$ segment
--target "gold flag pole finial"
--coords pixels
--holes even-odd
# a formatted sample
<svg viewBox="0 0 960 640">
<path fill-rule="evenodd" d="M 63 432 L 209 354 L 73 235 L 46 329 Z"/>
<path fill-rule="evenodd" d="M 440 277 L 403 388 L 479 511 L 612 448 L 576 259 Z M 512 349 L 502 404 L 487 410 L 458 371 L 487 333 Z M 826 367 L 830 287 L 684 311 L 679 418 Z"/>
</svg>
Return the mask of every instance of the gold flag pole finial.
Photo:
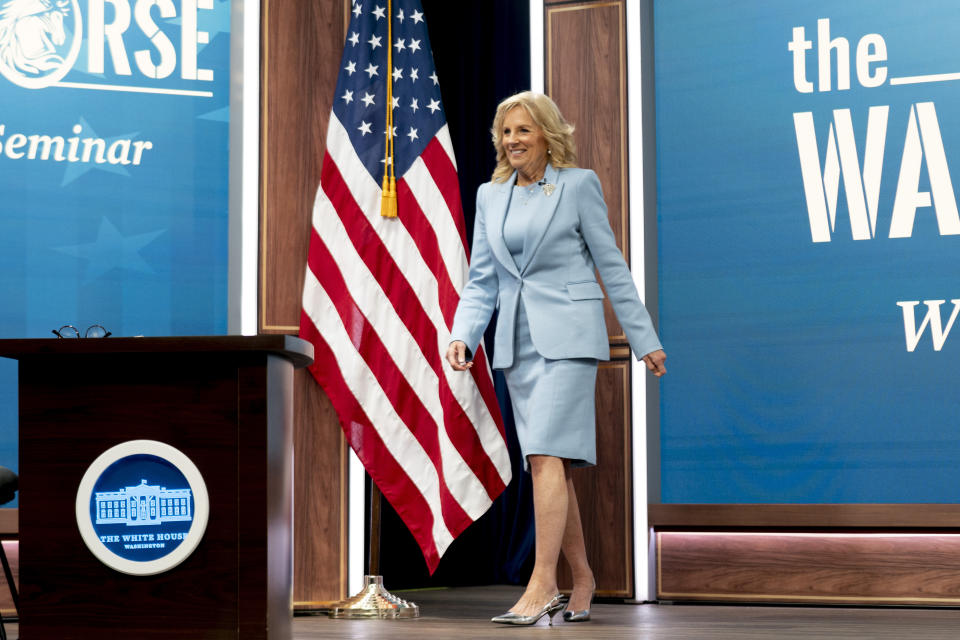
<svg viewBox="0 0 960 640">
<path fill-rule="evenodd" d="M 388 35 L 387 56 L 386 111 L 385 152 L 384 173 L 382 182 L 381 217 L 396 218 L 398 214 L 396 183 L 394 168 L 394 150 L 392 94 L 392 5 L 391 0 L 387 0 L 387 17 Z"/>
</svg>

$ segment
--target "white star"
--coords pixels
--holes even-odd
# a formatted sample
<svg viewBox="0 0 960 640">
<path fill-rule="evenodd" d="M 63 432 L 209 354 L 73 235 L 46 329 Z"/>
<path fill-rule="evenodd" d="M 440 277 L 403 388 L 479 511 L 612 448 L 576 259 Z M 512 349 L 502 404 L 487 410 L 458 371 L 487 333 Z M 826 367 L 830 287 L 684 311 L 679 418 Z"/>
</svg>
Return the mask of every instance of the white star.
<svg viewBox="0 0 960 640">
<path fill-rule="evenodd" d="M 402 23 L 405 17 L 402 8 L 401 8 L 396 16 L 400 23 Z"/>
<path fill-rule="evenodd" d="M 418 104 L 418 100 L 415 98 L 413 98 L 410 107 L 413 111 L 415 113 L 418 109 L 419 108 Z"/>
<path fill-rule="evenodd" d="M 381 37 L 372 35 L 368 42 L 373 50 L 382 45 L 381 44 Z"/>
<path fill-rule="evenodd" d="M 351 45 L 355 46 L 358 44 L 359 40 L 359 34 L 356 32 L 351 32 L 351 36 L 347 39 L 353 44 Z"/>
<path fill-rule="evenodd" d="M 423 14 L 416 10 L 412 13 L 411 17 L 414 21 L 416 23 L 422 22 L 423 18 Z"/>
<path fill-rule="evenodd" d="M 372 65 L 372 63 L 368 63 L 368 67 L 364 70 L 368 73 L 369 79 L 376 75 L 378 75 L 378 66 Z"/>
<path fill-rule="evenodd" d="M 427 108 L 431 110 L 431 113 L 434 113 L 440 109 L 440 105 L 438 101 L 439 100 L 433 99 L 428 103 Z"/>
<path fill-rule="evenodd" d="M 348 65 L 343 69 L 348 72 L 348 75 L 352 76 L 352 75 L 356 70 L 356 61 L 352 61 L 348 63 Z"/>
<path fill-rule="evenodd" d="M 343 100 L 348 104 L 352 102 L 353 98 L 353 91 L 350 91 L 348 89 L 342 97 Z"/>
<path fill-rule="evenodd" d="M 371 13 L 375 15 L 377 19 L 378 20 L 385 17 L 384 14 L 384 8 L 379 6 L 376 6 L 376 7 Z"/>
<path fill-rule="evenodd" d="M 418 68 L 411 68 L 409 74 L 410 72 L 410 79 L 415 82 L 419 78 L 418 75 Z"/>
<path fill-rule="evenodd" d="M 354 8 L 353 12 L 355 16 L 360 16 L 361 14 L 361 7 L 359 3 L 354 7 Z"/>
<path fill-rule="evenodd" d="M 395 137 L 397 136 L 397 130 L 396 126 L 392 126 L 391 129 L 392 136 Z"/>
<path fill-rule="evenodd" d="M 428 77 L 433 81 L 434 85 L 438 85 L 438 78 L 435 71 Z"/>
<path fill-rule="evenodd" d="M 409 46 L 411 52 L 415 52 L 419 50 L 420 48 L 420 40 L 411 39 Z"/>
<path fill-rule="evenodd" d="M 401 79 L 402 79 L 402 69 L 398 68 L 395 67 L 393 71 L 393 78 L 395 81 Z"/>
<path fill-rule="evenodd" d="M 364 92 L 364 97 L 360 100 L 368 107 L 375 104 L 374 95 Z"/>
<path fill-rule="evenodd" d="M 399 98 L 393 95 L 391 99 L 392 103 L 392 108 L 395 109 L 399 107 Z"/>
<path fill-rule="evenodd" d="M 409 132 L 406 135 L 410 138 L 410 142 L 418 138 L 417 131 L 417 130 L 411 127 Z"/>
<path fill-rule="evenodd" d="M 371 123 L 366 123 L 368 122 L 363 121 L 361 125 L 358 129 L 364 136 L 369 133 L 371 133 Z"/>
<path fill-rule="evenodd" d="M 406 48 L 404 40 L 398 38 L 397 42 L 393 45 L 397 50 L 398 53 L 404 49 Z"/>
</svg>

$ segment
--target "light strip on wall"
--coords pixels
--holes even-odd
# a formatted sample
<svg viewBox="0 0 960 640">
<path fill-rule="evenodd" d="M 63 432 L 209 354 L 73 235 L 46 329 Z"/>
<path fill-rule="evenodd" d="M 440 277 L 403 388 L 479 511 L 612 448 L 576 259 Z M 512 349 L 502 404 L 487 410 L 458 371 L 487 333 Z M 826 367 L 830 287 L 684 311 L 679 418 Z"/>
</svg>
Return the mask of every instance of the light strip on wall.
<svg viewBox="0 0 960 640">
<path fill-rule="evenodd" d="M 655 280 L 647 281 L 644 257 L 644 222 L 646 213 L 644 209 L 642 108 L 641 61 L 641 29 L 640 0 L 627 0 L 626 8 L 627 54 L 629 192 L 630 246 L 631 272 L 641 293 L 654 290 Z M 632 450 L 632 479 L 634 550 L 634 597 L 638 602 L 650 600 L 650 566 L 648 548 L 650 537 L 647 514 L 647 424 L 646 367 L 634 357 L 631 361 Z"/>
<path fill-rule="evenodd" d="M 530 18 L 530 65 L 531 91 L 543 94 L 545 85 L 544 58 L 544 5 L 543 0 L 530 0 L 529 6 Z"/>
<path fill-rule="evenodd" d="M 257 319 L 259 198 L 260 128 L 260 0 L 244 0 L 241 4 L 243 24 L 243 102 L 247 107 L 243 113 L 242 144 L 242 247 L 240 329 L 242 335 L 254 335 L 258 332 Z"/>
<path fill-rule="evenodd" d="M 352 596 L 360 591 L 363 585 L 364 567 L 364 561 L 366 549 L 365 542 L 365 517 L 366 513 L 365 496 L 365 483 L 366 473 L 362 463 L 351 447 L 349 451 L 348 476 L 349 495 L 348 526 L 348 594 Z"/>
<path fill-rule="evenodd" d="M 235 0 L 231 7 L 230 95 L 229 134 L 230 153 L 229 174 L 229 248 L 228 271 L 228 334 L 255 335 L 259 329 L 257 324 L 259 179 L 260 157 L 260 0 Z"/>
<path fill-rule="evenodd" d="M 257 271 L 260 190 L 260 0 L 234 0 L 230 14 L 230 122 L 229 251 L 227 285 L 227 333 L 249 336 L 257 334 Z"/>
</svg>

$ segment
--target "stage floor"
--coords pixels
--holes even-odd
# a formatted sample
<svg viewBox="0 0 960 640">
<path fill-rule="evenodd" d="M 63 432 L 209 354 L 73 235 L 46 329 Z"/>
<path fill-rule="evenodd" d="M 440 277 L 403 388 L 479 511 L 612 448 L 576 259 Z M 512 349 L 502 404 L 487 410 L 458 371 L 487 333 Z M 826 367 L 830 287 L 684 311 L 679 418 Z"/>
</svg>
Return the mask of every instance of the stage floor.
<svg viewBox="0 0 960 640">
<path fill-rule="evenodd" d="M 520 596 L 520 588 L 496 586 L 422 591 L 399 591 L 394 594 L 421 606 L 421 618 L 414 620 L 333 620 L 326 617 L 297 617 L 294 621 L 294 640 L 345 639 L 421 640 L 444 639 L 499 639 L 533 633 L 539 637 L 589 639 L 697 640 L 844 639 L 897 640 L 912 638 L 927 640 L 954 640 L 960 636 L 960 609 L 785 607 L 732 605 L 651 605 L 597 604 L 593 606 L 593 622 L 565 625 L 560 618 L 552 629 L 544 624 L 535 629 L 492 624 L 489 618 L 504 611 Z"/>
<path fill-rule="evenodd" d="M 954 640 L 960 636 L 960 609 L 802 607 L 727 605 L 651 605 L 597 604 L 593 606 L 594 621 L 588 623 L 564 624 L 560 618 L 552 628 L 544 624 L 532 629 L 491 624 L 489 618 L 505 610 L 519 596 L 520 588 L 494 586 L 420 591 L 397 591 L 396 595 L 415 602 L 421 607 L 421 618 L 413 620 L 332 620 L 325 616 L 297 616 L 293 624 L 293 640 L 449 640 L 520 638 L 532 633 L 538 637 L 609 640 L 629 639 L 656 640 L 797 640 L 826 639 L 903 640 L 908 638 L 922 640 Z M 8 637 L 12 640 L 19 636 L 16 624 L 7 624 Z"/>
</svg>

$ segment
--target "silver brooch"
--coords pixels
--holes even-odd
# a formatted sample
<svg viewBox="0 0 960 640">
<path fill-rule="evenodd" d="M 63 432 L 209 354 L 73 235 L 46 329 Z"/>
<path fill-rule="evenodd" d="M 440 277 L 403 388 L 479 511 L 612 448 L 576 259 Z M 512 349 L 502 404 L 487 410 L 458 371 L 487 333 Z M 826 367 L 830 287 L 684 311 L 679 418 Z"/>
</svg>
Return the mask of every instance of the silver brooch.
<svg viewBox="0 0 960 640">
<path fill-rule="evenodd" d="M 547 196 L 551 196 L 555 189 L 555 184 L 548 183 L 543 185 L 542 189 L 543 193 Z"/>
</svg>

